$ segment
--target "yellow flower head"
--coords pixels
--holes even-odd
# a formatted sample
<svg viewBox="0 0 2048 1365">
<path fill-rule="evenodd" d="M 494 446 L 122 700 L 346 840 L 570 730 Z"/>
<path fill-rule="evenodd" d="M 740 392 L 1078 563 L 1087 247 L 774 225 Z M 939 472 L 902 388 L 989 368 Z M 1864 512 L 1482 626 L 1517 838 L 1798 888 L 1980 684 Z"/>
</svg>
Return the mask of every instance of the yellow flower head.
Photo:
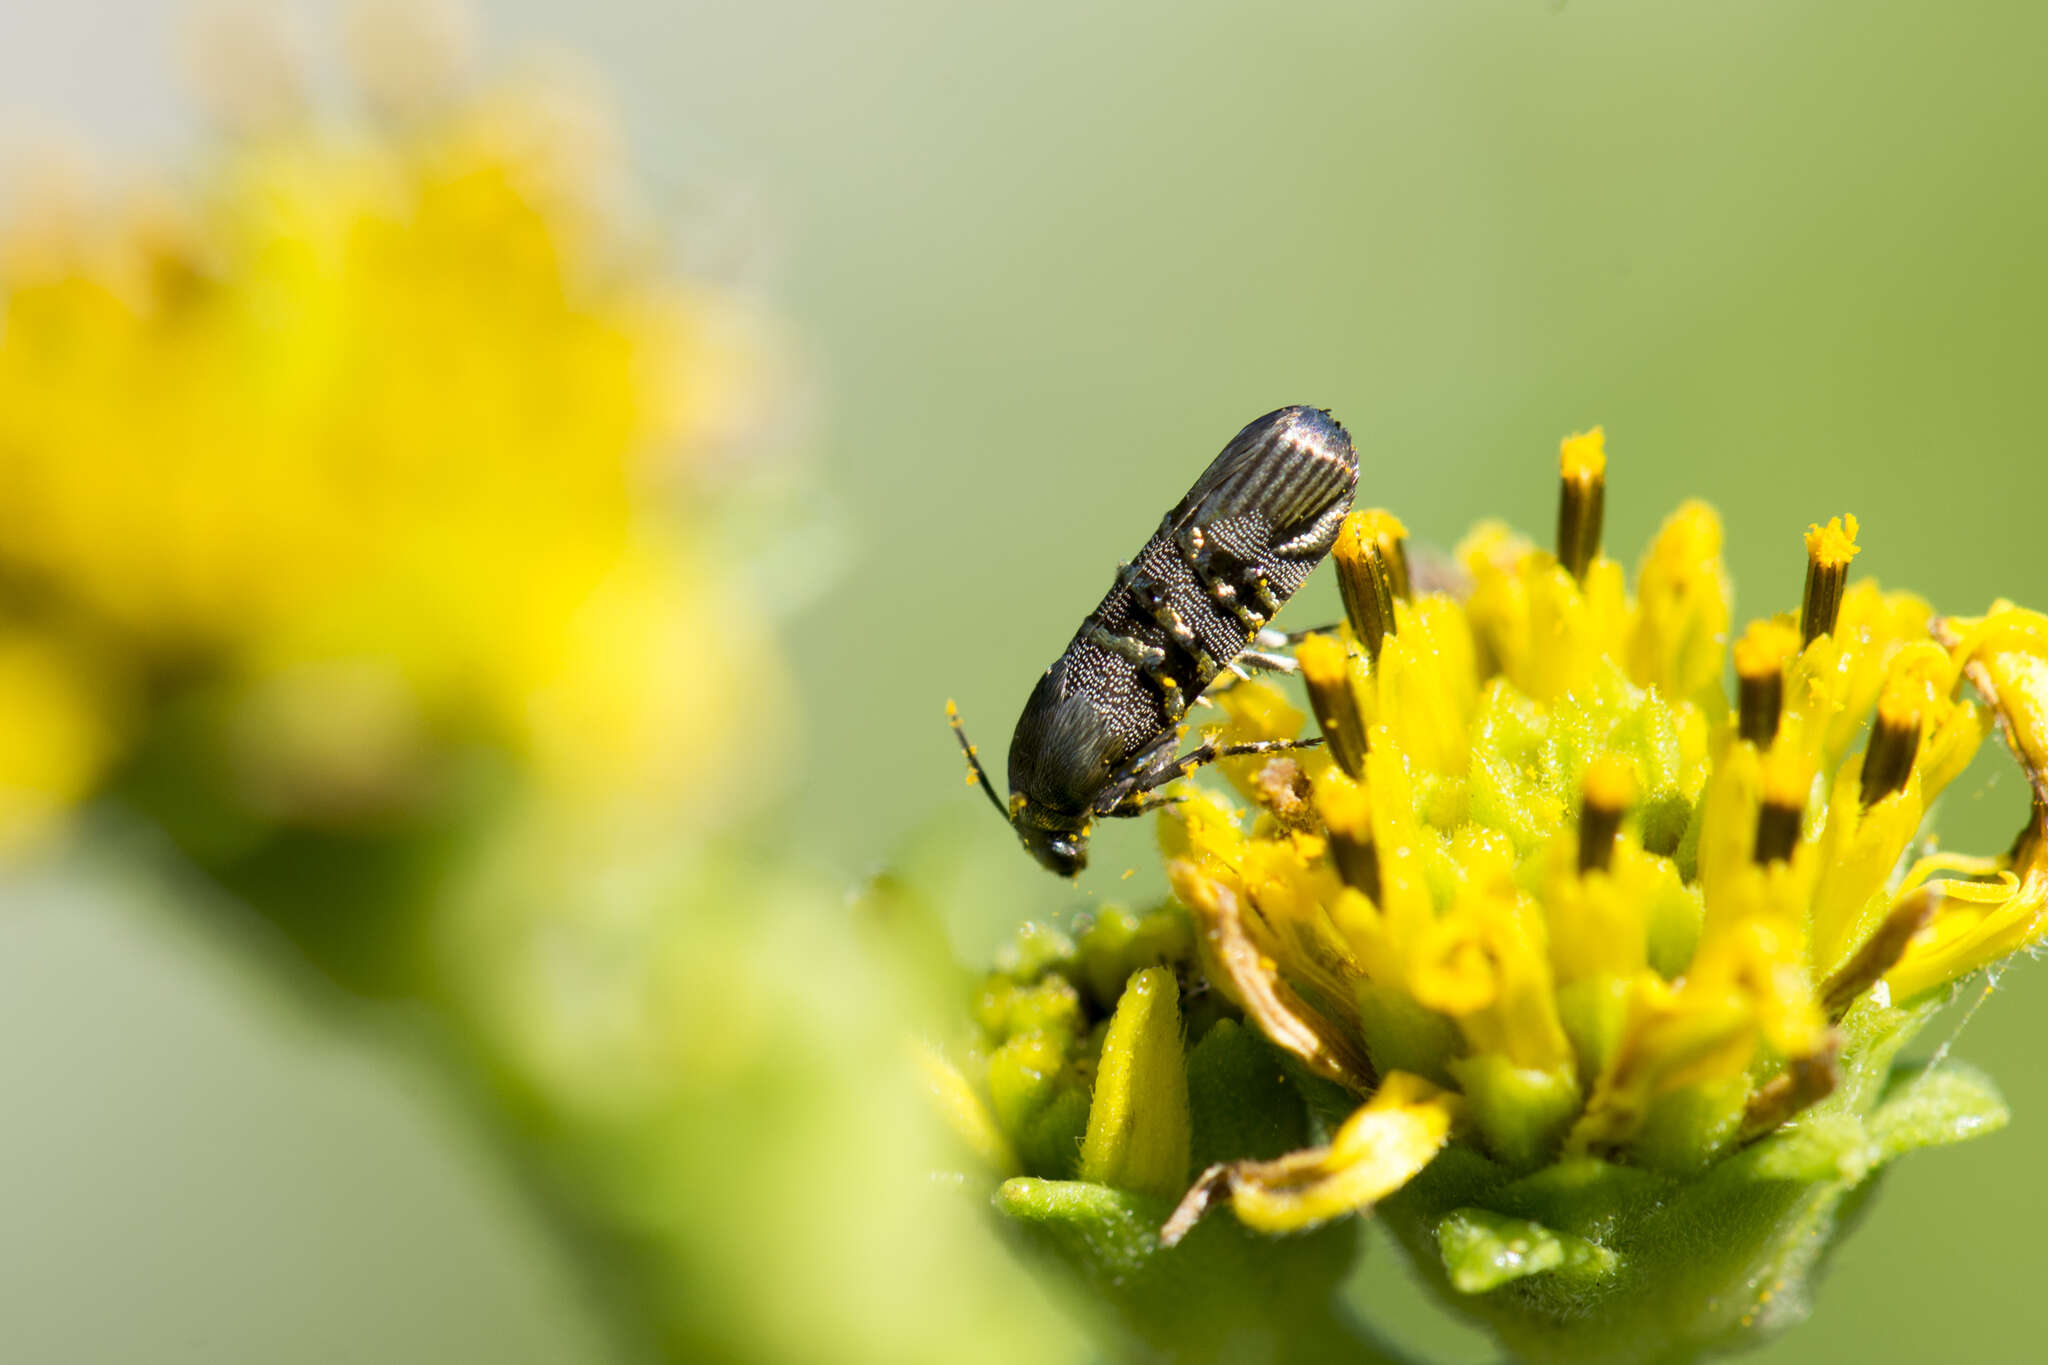
<svg viewBox="0 0 2048 1365">
<path fill-rule="evenodd" d="M 1231 776 L 1250 813 L 1198 791 L 1160 817 L 1169 879 L 1195 921 L 1197 953 L 1208 980 L 1277 1046 L 1363 1104 L 1330 1147 L 1211 1172 L 1188 1196 L 1187 1216 L 1228 1192 L 1240 1215 L 1264 1230 L 1308 1226 L 1393 1191 L 1432 1161 L 1447 1130 L 1510 1172 L 1583 1156 L 1670 1173 L 1698 1171 L 1821 1102 L 1841 1083 L 1850 1015 L 1913 1014 L 1959 978 L 2031 945 L 2048 929 L 2048 618 L 2001 602 L 1979 620 L 1941 620 L 1919 599 L 1848 578 L 1859 526 L 1848 516 L 1808 532 L 1809 569 L 1802 608 L 1748 624 L 1734 639 L 1734 696 L 1722 683 L 1731 622 L 1719 517 L 1691 502 L 1667 519 L 1630 582 L 1600 544 L 1607 453 L 1598 430 L 1565 441 L 1555 552 L 1488 524 L 1458 548 L 1469 591 L 1423 593 L 1410 578 L 1400 524 L 1383 511 L 1354 512 L 1335 548 L 1348 622 L 1300 643 L 1299 666 L 1324 744 Z M 1997 723 L 2036 792 L 2033 817 L 2011 852 L 1995 858 L 1926 853 L 1920 842 L 1925 811 Z M 1248 681 L 1221 694 L 1227 740 L 1291 736 L 1272 684 Z M 1394 1121 L 1406 1137 L 1359 1141 Z"/>
<path fill-rule="evenodd" d="M 235 106 L 237 130 L 202 167 L 191 191 L 107 212 L 45 198 L 0 238 L 0 632 L 31 635 L 55 663 L 9 649 L 9 694 L 46 695 L 59 674 L 85 678 L 39 712 L 10 711 L 6 727 L 40 731 L 39 715 L 65 717 L 63 729 L 0 744 L 0 822 L 40 791 L 46 811 L 77 799 L 165 695 L 203 684 L 225 698 L 233 766 L 254 805 L 306 816 L 390 809 L 416 787 L 451 740 L 506 748 L 557 788 L 673 799 L 775 723 L 773 663 L 707 544 L 705 456 L 740 389 L 730 308 L 675 277 L 629 232 L 603 179 L 601 121 L 577 100 L 531 84 L 453 89 L 426 43 L 363 42 L 371 120 L 331 123 L 294 104 L 296 82 L 280 78 Z"/>
</svg>

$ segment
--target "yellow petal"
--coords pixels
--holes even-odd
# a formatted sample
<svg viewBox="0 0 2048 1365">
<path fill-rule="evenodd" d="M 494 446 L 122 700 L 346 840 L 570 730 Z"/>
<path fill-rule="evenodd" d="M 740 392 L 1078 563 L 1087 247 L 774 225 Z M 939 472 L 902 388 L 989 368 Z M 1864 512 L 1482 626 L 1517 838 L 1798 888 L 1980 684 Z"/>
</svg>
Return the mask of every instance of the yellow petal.
<svg viewBox="0 0 2048 1365">
<path fill-rule="evenodd" d="M 1665 521 L 1639 569 L 1637 613 L 1628 638 L 1627 662 L 1631 678 L 1640 685 L 1657 687 L 1667 698 L 1684 701 L 1710 692 L 1718 700 L 1725 638 L 1730 624 L 1730 586 L 1721 558 L 1723 532 L 1719 516 L 1704 502 L 1686 502 Z"/>
<path fill-rule="evenodd" d="M 1987 900 L 1983 894 L 1991 889 L 1950 882 L 1932 883 L 1936 887 L 1952 889 L 1938 903 L 1932 923 L 1911 943 L 1897 965 L 1883 978 L 1895 1001 L 1902 1002 L 1949 983 L 2037 943 L 2048 930 L 2048 808 L 2037 804 L 2029 828 L 2022 836 L 2012 875 L 2005 880 L 2004 894 Z"/>
<path fill-rule="evenodd" d="M 1441 1149 L 1462 1106 L 1458 1097 L 1417 1076 L 1397 1071 L 1386 1078 L 1374 1096 L 1343 1124 L 1328 1147 L 1307 1149 L 1269 1161 L 1241 1161 L 1210 1168 L 1194 1186 L 1162 1230 L 1163 1243 L 1177 1242 L 1209 1206 L 1227 1194 L 1238 1218 L 1249 1227 L 1272 1235 L 1300 1231 L 1367 1208 L 1412 1180 Z"/>
</svg>

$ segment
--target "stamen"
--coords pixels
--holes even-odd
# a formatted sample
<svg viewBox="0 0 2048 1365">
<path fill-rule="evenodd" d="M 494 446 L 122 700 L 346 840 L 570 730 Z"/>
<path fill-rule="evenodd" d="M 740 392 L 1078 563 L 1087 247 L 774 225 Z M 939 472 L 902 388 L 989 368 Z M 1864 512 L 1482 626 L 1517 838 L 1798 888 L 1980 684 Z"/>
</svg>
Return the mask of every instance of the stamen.
<svg viewBox="0 0 2048 1365">
<path fill-rule="evenodd" d="M 1582 581 L 1587 569 L 1600 552 L 1604 515 L 1604 430 L 1597 426 L 1590 431 L 1565 438 L 1560 447 L 1561 494 L 1557 527 L 1557 559 L 1576 580 Z"/>
<path fill-rule="evenodd" d="M 1577 870 L 1582 874 L 1608 870 L 1622 817 L 1636 798 L 1637 786 L 1633 765 L 1620 755 L 1606 754 L 1596 759 L 1588 768 L 1584 778 Z"/>
<path fill-rule="evenodd" d="M 1342 644 L 1326 635 L 1309 635 L 1299 643 L 1296 654 L 1316 719 L 1338 764 L 1352 779 L 1362 778 L 1367 747 L 1366 731 L 1350 681 L 1350 661 Z"/>
<path fill-rule="evenodd" d="M 1826 1049 L 1813 1055 L 1796 1057 L 1789 1060 L 1784 1071 L 1756 1091 L 1747 1103 L 1741 1135 L 1743 1141 L 1749 1141 L 1774 1131 L 1795 1115 L 1832 1094 L 1841 1079 L 1838 1061 L 1841 1045 L 1839 1039 L 1831 1038 Z"/>
<path fill-rule="evenodd" d="M 1394 593 L 1395 572 L 1378 531 L 1374 514 L 1368 511 L 1351 513 L 1344 521 L 1334 548 L 1340 591 L 1351 626 L 1372 660 L 1376 663 L 1384 636 L 1395 628 Z"/>
<path fill-rule="evenodd" d="M 2033 803 L 2030 819 L 2017 836 L 2008 854 L 2008 867 L 2025 868 L 2041 858 L 2044 846 L 2048 844 L 2048 803 L 2037 797 Z"/>
<path fill-rule="evenodd" d="M 1317 782 L 1317 804 L 1330 840 L 1331 858 L 1341 878 L 1377 904 L 1381 898 L 1380 867 L 1371 825 L 1372 807 L 1365 785 L 1345 778 L 1340 774 L 1326 772 Z"/>
<path fill-rule="evenodd" d="M 1802 647 L 1822 635 L 1832 633 L 1837 623 L 1850 562 L 1860 549 L 1855 542 L 1859 524 L 1854 514 L 1830 520 L 1826 526 L 1810 525 L 1805 537 L 1809 561 L 1801 615 Z"/>
<path fill-rule="evenodd" d="M 1398 601 L 1412 600 L 1413 593 L 1406 544 L 1407 533 L 1404 524 L 1392 513 L 1383 509 L 1366 509 L 1360 513 L 1359 533 L 1364 541 L 1378 549 L 1388 571 L 1391 594 Z"/>
<path fill-rule="evenodd" d="M 1776 621 L 1753 622 L 1736 644 L 1733 651 L 1738 680 L 1739 738 L 1765 749 L 1774 741 L 1782 714 L 1784 669 L 1787 662 L 1797 653 L 1801 642 L 1790 626 Z"/>
<path fill-rule="evenodd" d="M 1863 760 L 1860 797 L 1864 809 L 1905 788 L 1918 752 L 1922 726 L 1922 700 L 1926 686 L 1909 675 L 1899 674 L 1888 682 L 1880 699 L 1870 741 Z"/>
<path fill-rule="evenodd" d="M 1822 991 L 1822 1006 L 1830 1023 L 1839 1022 L 1855 1001 L 1898 963 L 1911 942 L 1932 919 L 1943 897 L 1943 891 L 1932 885 L 1916 888 L 1897 903 L 1854 955 L 1826 981 Z"/>
<path fill-rule="evenodd" d="M 1810 780 L 1802 761 L 1796 756 L 1773 754 L 1766 757 L 1761 776 L 1762 789 L 1753 859 L 1759 865 L 1789 861 L 1799 841 Z"/>
<path fill-rule="evenodd" d="M 1228 990 L 1274 1045 L 1294 1055 L 1315 1073 L 1360 1095 L 1372 1093 L 1376 1073 L 1355 1036 L 1315 1009 L 1279 974 L 1276 964 L 1253 943 L 1244 926 L 1243 911 L 1235 889 L 1207 877 L 1189 860 L 1174 860 L 1166 869 L 1176 895 L 1194 916 L 1198 935 L 1206 939 L 1209 970 L 1226 978 Z"/>
</svg>

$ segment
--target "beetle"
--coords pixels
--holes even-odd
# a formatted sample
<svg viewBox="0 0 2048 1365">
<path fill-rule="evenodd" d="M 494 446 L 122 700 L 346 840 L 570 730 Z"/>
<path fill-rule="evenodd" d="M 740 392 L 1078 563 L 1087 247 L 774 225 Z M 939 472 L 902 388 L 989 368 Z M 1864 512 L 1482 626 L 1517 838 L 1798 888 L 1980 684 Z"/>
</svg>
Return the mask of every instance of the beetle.
<svg viewBox="0 0 2048 1365">
<path fill-rule="evenodd" d="M 1036 860 L 1059 875 L 1073 877 L 1084 868 L 1094 820 L 1136 816 L 1167 801 L 1157 790 L 1214 758 L 1299 747 L 1318 740 L 1203 745 L 1177 757 L 1180 728 L 1188 710 L 1226 668 L 1242 675 L 1243 664 L 1285 668 L 1293 661 L 1253 649 L 1270 621 L 1333 546 L 1354 494 L 1359 461 L 1346 430 L 1326 410 L 1294 405 L 1267 414 L 1246 425 L 1215 458 L 1132 561 L 1119 566 L 1112 587 L 1034 688 L 1019 718 L 1009 751 L 1009 802 L 1000 799 L 949 701 L 948 717 L 975 779 Z"/>
</svg>

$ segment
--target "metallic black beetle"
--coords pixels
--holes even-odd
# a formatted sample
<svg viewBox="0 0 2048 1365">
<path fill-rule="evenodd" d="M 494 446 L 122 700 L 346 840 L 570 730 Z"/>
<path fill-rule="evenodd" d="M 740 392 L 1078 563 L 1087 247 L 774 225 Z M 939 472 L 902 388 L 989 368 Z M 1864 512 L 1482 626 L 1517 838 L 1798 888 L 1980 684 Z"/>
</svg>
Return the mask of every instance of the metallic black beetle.
<svg viewBox="0 0 2048 1365">
<path fill-rule="evenodd" d="M 1132 563 L 1120 566 L 1114 586 L 1035 687 L 1020 717 L 1010 748 L 1008 807 L 1000 799 L 948 703 L 954 731 L 980 784 L 1035 858 L 1062 876 L 1076 875 L 1086 864 L 1086 842 L 1096 817 L 1132 817 L 1160 803 L 1147 795 L 1214 757 L 1292 747 L 1291 741 L 1219 747 L 1209 743 L 1176 758 L 1179 727 L 1189 707 L 1223 670 L 1241 658 L 1269 665 L 1290 663 L 1248 650 L 1261 631 L 1332 547 L 1352 499 L 1359 467 L 1345 429 L 1325 411 L 1296 405 L 1260 417 L 1237 434 L 1172 510 Z"/>
</svg>

